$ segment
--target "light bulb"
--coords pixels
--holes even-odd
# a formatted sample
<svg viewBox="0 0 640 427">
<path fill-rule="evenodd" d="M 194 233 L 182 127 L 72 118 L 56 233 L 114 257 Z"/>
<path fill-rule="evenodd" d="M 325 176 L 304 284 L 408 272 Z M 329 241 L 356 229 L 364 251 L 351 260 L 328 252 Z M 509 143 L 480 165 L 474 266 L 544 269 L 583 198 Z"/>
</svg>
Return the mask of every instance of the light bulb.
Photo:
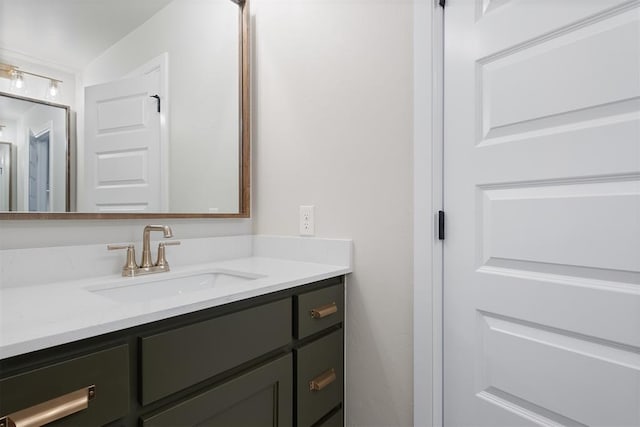
<svg viewBox="0 0 640 427">
<path fill-rule="evenodd" d="M 18 90 L 22 90 L 24 88 L 25 84 L 24 80 L 24 76 L 22 72 L 13 69 L 12 74 L 12 82 L 11 80 L 12 87 Z"/>
<path fill-rule="evenodd" d="M 22 73 L 18 73 L 16 74 L 15 83 L 15 87 L 18 89 L 22 89 L 24 86 L 24 78 Z"/>
<path fill-rule="evenodd" d="M 49 91 L 49 95 L 51 98 L 55 98 L 58 94 L 59 91 L 58 82 L 54 80 L 50 80 Z"/>
</svg>

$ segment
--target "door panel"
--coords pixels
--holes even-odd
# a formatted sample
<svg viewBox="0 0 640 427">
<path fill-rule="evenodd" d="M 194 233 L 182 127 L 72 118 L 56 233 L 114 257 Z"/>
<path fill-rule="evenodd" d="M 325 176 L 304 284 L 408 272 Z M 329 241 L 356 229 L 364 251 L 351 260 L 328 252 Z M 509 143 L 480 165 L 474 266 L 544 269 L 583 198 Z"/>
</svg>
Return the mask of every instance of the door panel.
<svg viewBox="0 0 640 427">
<path fill-rule="evenodd" d="M 514 51 L 479 59 L 478 64 L 481 82 L 478 86 L 482 118 L 482 143 L 498 142 L 493 140 L 502 136 L 501 142 L 506 142 L 517 135 L 539 132 L 549 133 L 559 127 L 591 127 L 619 115 L 636 111 L 640 100 L 635 96 L 639 90 L 640 61 L 629 61 L 640 54 L 639 25 L 633 10 L 620 15 L 543 41 L 520 47 Z M 594 61 L 594 58 L 606 58 L 606 61 Z"/>
<path fill-rule="evenodd" d="M 525 402 L 532 402 L 541 407 L 588 425 L 616 425 L 625 426 L 638 425 L 638 385 L 640 381 L 640 355 L 631 349 L 617 346 L 612 343 L 595 342 L 565 330 L 551 329 L 540 325 L 479 312 L 478 319 L 481 329 L 482 351 L 480 363 L 481 387 L 485 393 L 500 396 L 505 391 Z M 612 395 L 620 398 L 611 399 Z"/>
<path fill-rule="evenodd" d="M 85 135 L 85 153 L 86 197 L 79 209 L 83 211 L 106 212 L 162 211 L 166 196 L 163 192 L 163 173 L 161 160 L 160 115 L 157 111 L 157 101 L 150 96 L 158 91 L 158 75 L 154 74 L 111 82 L 86 88 L 85 99 L 86 116 Z"/>
<path fill-rule="evenodd" d="M 581 275 L 572 267 L 584 267 L 640 273 L 637 255 L 640 251 L 640 240 L 629 231 L 628 225 L 638 221 L 637 211 L 628 208 L 637 201 L 640 179 L 612 179 L 538 186 L 516 185 L 500 188 L 480 187 L 479 215 L 482 221 L 478 231 L 478 239 L 482 246 L 482 265 L 490 265 L 494 259 L 528 261 L 534 271 L 539 263 L 560 265 L 567 275 Z M 606 247 L 610 242 L 616 242 L 616 246 Z"/>
<path fill-rule="evenodd" d="M 596 425 L 619 426 L 640 425 L 640 1 L 449 0 L 445 10 L 445 134 L 444 189 L 448 228 L 444 248 L 444 421 L 446 425 Z"/>
</svg>

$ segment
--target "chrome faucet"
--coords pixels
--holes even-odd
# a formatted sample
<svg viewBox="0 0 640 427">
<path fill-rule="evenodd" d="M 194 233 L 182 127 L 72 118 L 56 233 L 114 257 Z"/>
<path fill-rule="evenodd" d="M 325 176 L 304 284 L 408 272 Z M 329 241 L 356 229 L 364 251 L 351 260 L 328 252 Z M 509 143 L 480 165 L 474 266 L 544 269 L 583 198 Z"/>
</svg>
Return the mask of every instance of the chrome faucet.
<svg viewBox="0 0 640 427">
<path fill-rule="evenodd" d="M 153 264 L 152 259 L 150 245 L 150 233 L 153 231 L 159 231 L 163 232 L 164 238 L 174 237 L 170 226 L 160 225 L 148 225 L 144 227 L 143 236 L 142 263 L 138 266 L 136 262 L 135 252 L 135 248 L 133 244 L 123 245 L 109 245 L 106 247 L 110 250 L 127 249 L 127 258 L 122 270 L 122 275 L 126 277 L 131 277 L 140 275 L 170 271 L 169 264 L 166 259 L 166 251 L 165 247 L 171 245 L 179 245 L 180 241 L 173 240 L 159 243 L 157 257 L 157 261 Z"/>
</svg>

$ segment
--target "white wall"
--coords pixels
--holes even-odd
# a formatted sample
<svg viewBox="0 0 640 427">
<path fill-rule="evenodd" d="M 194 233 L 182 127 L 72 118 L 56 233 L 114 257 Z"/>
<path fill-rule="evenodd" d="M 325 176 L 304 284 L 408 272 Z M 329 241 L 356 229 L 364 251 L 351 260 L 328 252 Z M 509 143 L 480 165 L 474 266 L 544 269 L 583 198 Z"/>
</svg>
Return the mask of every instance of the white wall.
<svg viewBox="0 0 640 427">
<path fill-rule="evenodd" d="M 413 185 L 412 181 L 413 115 L 413 0 L 252 0 L 254 43 L 254 224 L 256 233 L 296 235 L 298 231 L 298 205 L 310 204 L 316 205 L 316 235 L 323 237 L 353 238 L 354 242 L 354 272 L 348 283 L 347 352 L 347 424 L 358 426 L 412 426 L 412 255 Z"/>
<path fill-rule="evenodd" d="M 175 0 L 106 51 L 87 66 L 83 73 L 83 85 L 88 86 L 119 79 L 167 51 L 169 59 L 170 122 L 169 154 L 170 212 L 208 212 L 213 207 L 219 212 L 239 212 L 239 126 L 238 122 L 239 106 L 238 92 L 239 36 L 238 6 L 228 0 Z"/>
</svg>

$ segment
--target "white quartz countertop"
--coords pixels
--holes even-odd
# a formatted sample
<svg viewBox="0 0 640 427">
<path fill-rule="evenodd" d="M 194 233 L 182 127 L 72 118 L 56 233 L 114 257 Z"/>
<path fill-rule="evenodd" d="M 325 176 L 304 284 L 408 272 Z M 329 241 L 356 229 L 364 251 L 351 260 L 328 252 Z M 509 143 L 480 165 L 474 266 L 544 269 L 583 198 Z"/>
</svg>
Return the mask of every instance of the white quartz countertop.
<svg viewBox="0 0 640 427">
<path fill-rule="evenodd" d="M 294 287 L 351 272 L 350 265 L 338 265 L 255 256 L 199 264 L 182 267 L 176 266 L 169 272 L 131 278 L 125 278 L 115 274 L 103 276 L 33 285 L 0 288 L 0 359 L 6 358 L 179 315 Z M 209 272 L 237 272 L 254 278 L 237 283 L 227 283 L 167 296 L 156 296 L 140 301 L 119 301 L 91 290 L 129 285 L 134 286 L 155 280 L 174 279 Z"/>
</svg>

